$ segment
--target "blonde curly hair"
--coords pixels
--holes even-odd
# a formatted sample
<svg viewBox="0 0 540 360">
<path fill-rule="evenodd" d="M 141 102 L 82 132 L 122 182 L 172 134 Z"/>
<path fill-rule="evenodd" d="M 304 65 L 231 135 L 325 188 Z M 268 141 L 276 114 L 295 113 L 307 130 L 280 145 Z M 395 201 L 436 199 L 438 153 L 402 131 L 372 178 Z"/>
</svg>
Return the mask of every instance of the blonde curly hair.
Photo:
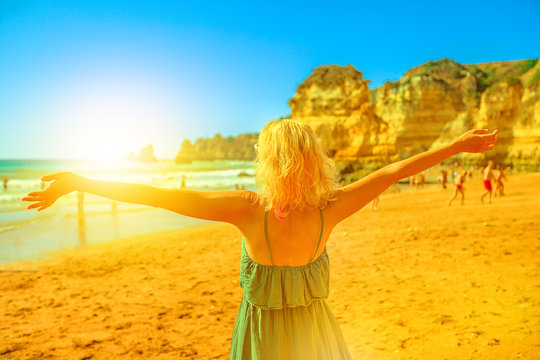
<svg viewBox="0 0 540 360">
<path fill-rule="evenodd" d="M 323 208 L 330 201 L 334 200 L 333 196 L 339 177 L 339 173 L 333 161 L 325 153 L 313 130 L 305 123 L 289 119 L 281 119 L 268 122 L 259 135 L 256 158 L 256 178 L 260 191 L 260 198 L 266 202 L 266 210 L 273 209 L 278 216 L 285 217 L 292 210 L 301 210 L 317 206 Z"/>
</svg>

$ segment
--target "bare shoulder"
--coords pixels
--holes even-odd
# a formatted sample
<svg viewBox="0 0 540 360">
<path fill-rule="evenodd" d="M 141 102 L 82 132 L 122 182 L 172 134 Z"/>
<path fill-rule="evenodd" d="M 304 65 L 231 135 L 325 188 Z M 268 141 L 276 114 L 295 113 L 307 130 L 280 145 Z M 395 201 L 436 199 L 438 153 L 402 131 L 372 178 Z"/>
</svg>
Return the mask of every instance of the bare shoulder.
<svg viewBox="0 0 540 360">
<path fill-rule="evenodd" d="M 260 207 L 262 202 L 259 196 L 256 192 L 248 190 L 232 190 L 231 192 L 236 199 L 240 202 L 242 207 L 243 207 L 248 211 L 254 210 Z"/>
<path fill-rule="evenodd" d="M 253 191 L 247 190 L 233 190 L 241 200 L 243 207 L 245 207 L 246 211 L 253 212 L 259 211 L 262 208 L 264 208 L 264 203 L 259 194 Z"/>
<path fill-rule="evenodd" d="M 261 199 L 257 193 L 249 190 L 225 190 L 227 191 L 207 192 L 208 196 L 216 199 L 220 199 L 220 202 L 226 207 L 232 210 L 235 209 L 239 211 L 250 211 L 259 207 L 261 203 Z"/>
<path fill-rule="evenodd" d="M 248 229 L 254 225 L 257 221 L 260 212 L 264 211 L 264 203 L 260 197 L 258 193 L 252 191 L 246 190 L 233 190 L 230 192 L 233 192 L 238 201 L 237 202 L 241 210 L 237 213 L 237 217 L 234 223 L 243 233 Z"/>
<path fill-rule="evenodd" d="M 348 185 L 335 189 L 332 197 L 334 200 L 329 202 L 326 208 L 325 214 L 330 222 L 335 225 L 352 215 L 363 207 L 379 195 L 394 182 L 398 180 L 395 174 L 396 172 L 394 164 L 390 164 Z"/>
<path fill-rule="evenodd" d="M 246 200 L 249 205 L 253 206 L 257 206 L 261 203 L 260 202 L 259 194 L 255 192 L 248 190 L 234 190 L 241 193 L 242 197 Z"/>
<path fill-rule="evenodd" d="M 341 221 L 340 208 L 339 204 L 344 194 L 347 190 L 343 187 L 334 190 L 331 199 L 323 209 L 324 216 L 325 226 L 332 228 L 336 225 Z"/>
</svg>

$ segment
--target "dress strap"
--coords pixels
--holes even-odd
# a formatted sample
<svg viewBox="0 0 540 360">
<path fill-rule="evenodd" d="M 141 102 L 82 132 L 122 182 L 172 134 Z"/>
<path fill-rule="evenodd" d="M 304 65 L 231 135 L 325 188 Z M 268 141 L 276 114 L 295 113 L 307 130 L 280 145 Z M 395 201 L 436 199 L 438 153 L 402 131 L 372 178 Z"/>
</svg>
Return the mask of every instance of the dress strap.
<svg viewBox="0 0 540 360">
<path fill-rule="evenodd" d="M 272 259 L 271 252 L 269 246 L 268 234 L 267 229 L 267 220 L 268 212 L 266 209 L 265 214 L 265 223 L 264 227 L 265 233 L 265 237 L 267 246 L 270 259 L 272 266 L 274 266 Z"/>
<path fill-rule="evenodd" d="M 324 226 L 324 221 L 323 210 L 320 208 L 319 208 L 321 216 L 321 227 L 320 234 L 317 246 L 315 252 L 312 257 L 309 261 L 308 264 L 311 263 L 312 259 L 314 258 L 317 253 L 319 247 L 323 232 Z"/>
</svg>

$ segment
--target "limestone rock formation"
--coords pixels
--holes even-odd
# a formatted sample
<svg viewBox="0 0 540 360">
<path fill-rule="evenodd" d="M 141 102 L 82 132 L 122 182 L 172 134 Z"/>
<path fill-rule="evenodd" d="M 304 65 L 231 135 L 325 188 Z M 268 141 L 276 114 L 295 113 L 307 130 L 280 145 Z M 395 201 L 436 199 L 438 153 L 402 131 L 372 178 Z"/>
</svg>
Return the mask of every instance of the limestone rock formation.
<svg viewBox="0 0 540 360">
<path fill-rule="evenodd" d="M 141 149 L 139 157 L 139 161 L 144 162 L 156 162 L 158 161 L 154 154 L 153 146 L 152 144 L 148 144 L 147 146 Z"/>
<path fill-rule="evenodd" d="M 137 161 L 138 159 L 137 155 L 133 152 L 130 152 L 130 153 L 122 159 L 132 161 Z"/>
<path fill-rule="evenodd" d="M 364 79 L 361 71 L 356 70 L 352 65 L 347 65 L 343 67 L 339 67 L 334 65 L 324 65 L 316 68 L 298 87 L 296 91 L 296 95 L 291 98 L 289 102 L 292 117 L 306 117 L 304 118 L 325 116 L 338 117 L 346 117 L 351 116 L 354 111 L 359 110 L 362 104 L 368 101 L 370 96 L 368 86 L 369 80 Z"/>
<path fill-rule="evenodd" d="M 483 155 L 467 154 L 460 157 L 467 162 L 481 162 L 487 157 L 506 162 L 519 161 L 531 164 L 537 163 L 540 159 L 540 128 L 538 92 L 538 59 L 520 61 L 491 63 L 472 65 L 463 65 L 449 59 L 442 59 L 421 65 L 406 72 L 402 78 L 395 82 L 388 82 L 376 89 L 369 91 L 367 85 L 369 81 L 363 78 L 362 73 L 350 65 L 344 66 L 330 65 L 320 66 L 298 86 L 295 96 L 290 100 L 291 118 L 309 123 L 317 133 L 326 149 L 336 158 L 351 161 L 369 162 L 379 158 L 381 163 L 403 158 L 448 142 L 470 128 L 499 128 L 499 143 L 495 151 Z"/>
<path fill-rule="evenodd" d="M 175 159 L 175 163 L 188 163 L 194 160 L 253 160 L 255 155 L 254 150 L 254 144 L 257 142 L 258 134 L 241 134 L 235 137 L 230 136 L 225 138 L 218 133 L 212 138 L 199 138 L 193 143 L 187 139 L 183 141 L 181 148 Z"/>
<path fill-rule="evenodd" d="M 346 165 L 357 164 L 375 167 L 445 144 L 469 129 L 478 128 L 500 129 L 496 150 L 481 154 L 462 154 L 456 157 L 467 163 L 482 163 L 488 158 L 496 161 L 537 167 L 540 162 L 540 67 L 538 59 L 468 65 L 460 64 L 448 58 L 435 61 L 430 61 L 407 71 L 402 78 L 394 82 L 387 82 L 378 88 L 370 90 L 362 72 L 351 66 L 325 65 L 317 67 L 298 87 L 295 94 L 289 101 L 291 112 L 288 117 L 308 123 L 318 135 L 324 147 L 335 160 Z M 243 134 L 236 137 L 223 138 L 218 133 L 213 139 L 198 139 L 193 145 L 189 140 L 185 140 L 175 161 L 223 159 L 254 159 L 253 145 L 257 140 L 257 134 Z"/>
<path fill-rule="evenodd" d="M 291 118 L 306 122 L 311 126 L 318 135 L 324 148 L 334 157 L 364 157 L 385 155 L 394 152 L 394 145 L 388 141 L 388 124 L 375 114 L 375 106 L 369 101 L 370 95 L 368 86 L 369 80 L 364 79 L 361 71 L 356 70 L 352 65 L 341 67 L 333 65 L 324 65 L 316 68 L 311 75 L 298 86 L 296 93 L 290 100 Z"/>
</svg>

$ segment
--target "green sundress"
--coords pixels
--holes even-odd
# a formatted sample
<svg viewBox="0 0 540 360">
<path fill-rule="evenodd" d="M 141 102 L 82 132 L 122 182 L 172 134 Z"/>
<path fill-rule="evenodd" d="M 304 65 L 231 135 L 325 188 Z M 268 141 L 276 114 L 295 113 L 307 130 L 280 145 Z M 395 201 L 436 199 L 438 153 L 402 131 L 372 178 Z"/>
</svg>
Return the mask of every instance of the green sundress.
<svg viewBox="0 0 540 360">
<path fill-rule="evenodd" d="M 242 241 L 239 286 L 245 290 L 239 308 L 233 332 L 230 359 L 278 360 L 315 360 L 352 359 L 337 321 L 326 301 L 329 293 L 329 258 L 325 247 L 322 253 L 315 261 L 311 261 L 317 252 L 322 236 L 324 224 L 324 217 L 321 209 L 321 231 L 315 253 L 306 265 L 298 266 L 273 266 L 268 240 L 267 227 L 267 211 L 265 215 L 265 237 L 272 265 L 264 265 L 254 262 L 249 256 Z"/>
</svg>

